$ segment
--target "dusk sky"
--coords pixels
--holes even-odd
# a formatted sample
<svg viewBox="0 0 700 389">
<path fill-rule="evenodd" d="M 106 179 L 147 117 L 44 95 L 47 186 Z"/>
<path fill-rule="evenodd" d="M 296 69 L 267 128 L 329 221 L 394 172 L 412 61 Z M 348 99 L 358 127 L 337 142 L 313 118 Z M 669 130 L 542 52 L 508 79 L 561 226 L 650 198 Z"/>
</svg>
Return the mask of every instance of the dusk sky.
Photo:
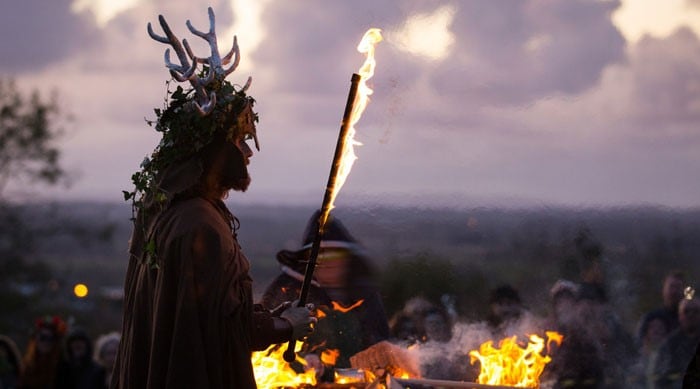
<svg viewBox="0 0 700 389">
<path fill-rule="evenodd" d="M 438 1 L 218 0 L 207 1 L 123 0 L 24 0 L 5 2 L 0 19 L 0 76 L 12 76 L 21 90 L 57 91 L 62 109 L 73 117 L 61 142 L 64 166 L 76 177 L 72 186 L 42 190 L 42 198 L 85 200 L 122 201 L 122 189 L 131 190 L 130 176 L 160 140 L 143 118 L 154 119 L 153 108 L 162 107 L 168 75 L 162 59 L 167 46 L 150 39 L 145 30 L 149 21 L 160 34 L 156 16 L 163 14 L 179 39 L 187 38 L 204 57 L 210 55 L 204 41 L 191 35 L 185 26 L 187 18 L 202 31 L 208 29 L 207 6 L 212 6 L 217 16 L 217 33 L 221 52 L 229 50 L 235 32 L 242 51 L 241 66 L 227 79 L 240 85 L 252 76 L 251 95 L 255 97 L 261 150 L 251 161 L 252 186 L 245 194 L 231 194 L 232 203 L 321 203 L 351 78 L 365 59 L 355 49 L 364 32 L 371 27 L 382 28 L 385 40 L 377 45 L 372 101 L 357 126 L 358 159 L 335 205 L 374 202 L 433 206 L 532 205 L 615 206 L 648 204 L 675 207 L 700 207 L 700 0 L 470 0 Z"/>
</svg>

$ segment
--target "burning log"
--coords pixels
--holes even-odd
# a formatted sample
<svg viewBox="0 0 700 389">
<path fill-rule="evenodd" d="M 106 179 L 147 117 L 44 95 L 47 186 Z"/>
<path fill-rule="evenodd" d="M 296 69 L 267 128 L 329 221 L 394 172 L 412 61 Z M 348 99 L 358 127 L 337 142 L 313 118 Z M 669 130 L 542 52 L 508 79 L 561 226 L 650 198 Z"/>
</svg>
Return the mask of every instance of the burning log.
<svg viewBox="0 0 700 389">
<path fill-rule="evenodd" d="M 387 384 L 387 388 L 392 389 L 414 388 L 418 386 L 422 387 L 441 388 L 473 389 L 511 389 L 516 387 L 512 386 L 492 385 L 458 381 L 439 380 L 429 379 L 414 379 L 394 378 L 390 377 L 391 382 Z"/>
<path fill-rule="evenodd" d="M 420 377 L 420 372 L 418 364 L 409 354 L 408 350 L 392 344 L 386 341 L 382 341 L 350 357 L 351 366 L 354 368 L 360 368 L 369 369 L 373 371 L 384 370 L 394 376 L 398 376 L 406 378 L 413 377 Z"/>
</svg>

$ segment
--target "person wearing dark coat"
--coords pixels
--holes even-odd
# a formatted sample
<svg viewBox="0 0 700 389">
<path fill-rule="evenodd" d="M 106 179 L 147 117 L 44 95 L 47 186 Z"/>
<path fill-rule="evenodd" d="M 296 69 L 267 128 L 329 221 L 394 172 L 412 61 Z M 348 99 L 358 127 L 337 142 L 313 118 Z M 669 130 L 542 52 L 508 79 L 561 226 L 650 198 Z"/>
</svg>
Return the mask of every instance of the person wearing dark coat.
<svg viewBox="0 0 700 389">
<path fill-rule="evenodd" d="M 700 342 L 700 300 L 696 298 L 684 299 L 681 303 L 679 309 L 679 328 L 672 332 L 660 347 L 654 370 L 656 380 L 655 384 L 657 389 L 679 389 L 683 387 L 684 376 L 687 376 L 688 383 L 693 379 L 691 371 L 691 377 L 686 373 L 690 363 L 696 354 L 696 350 Z"/>
<path fill-rule="evenodd" d="M 253 303 L 253 281 L 250 275 L 251 265 L 237 239 L 239 222 L 224 202 L 231 190 L 244 192 L 252 181 L 247 168 L 253 155 L 253 146 L 259 150 L 256 125 L 258 117 L 253 108 L 255 100 L 245 93 L 251 81 L 240 87 L 224 79 L 235 69 L 235 63 L 224 70 L 214 32 L 215 13 L 209 7 L 210 33 L 206 34 L 212 53 L 198 58 L 208 63 L 200 72 L 190 65 L 180 40 L 176 38 L 163 17 L 158 17 L 165 36 L 156 35 L 149 23 L 148 32 L 154 40 L 168 44 L 176 51 L 182 66 L 171 64 L 170 70 L 180 81 L 189 80 L 191 86 L 186 89 L 181 86 L 168 95 L 167 108 L 155 110 L 157 120 L 154 127 L 162 134 L 161 142 L 132 176 L 133 192 L 124 192 L 125 199 L 132 200 L 134 226 L 129 246 L 129 256 L 124 287 L 124 309 L 120 341 L 111 382 L 113 389 L 187 389 L 196 388 L 219 389 L 255 389 L 257 385 L 251 359 L 253 351 L 263 350 L 272 344 L 303 338 L 314 330 L 313 306 L 282 305 L 280 310 L 265 310 Z"/>
<path fill-rule="evenodd" d="M 306 352 L 320 355 L 326 350 L 338 350 L 339 354 L 335 363 L 336 367 L 350 368 L 349 358 L 355 354 L 378 342 L 389 338 L 389 330 L 388 321 L 378 289 L 373 281 L 373 270 L 369 259 L 360 245 L 337 217 L 331 215 L 327 222 L 308 299 L 321 311 L 319 322 L 314 333 L 307 340 L 304 347 Z M 305 230 L 301 249 L 296 251 L 282 250 L 276 255 L 282 272 L 268 285 L 262 297 L 262 305 L 269 309 L 285 301 L 297 299 L 301 286 L 312 243 L 317 229 L 320 211 L 316 211 L 310 219 Z"/>
<path fill-rule="evenodd" d="M 105 369 L 94 361 L 92 357 L 92 341 L 84 331 L 80 329 L 73 329 L 66 338 L 64 350 L 64 357 L 59 364 L 57 372 L 55 389 L 106 389 L 106 374 Z"/>
</svg>

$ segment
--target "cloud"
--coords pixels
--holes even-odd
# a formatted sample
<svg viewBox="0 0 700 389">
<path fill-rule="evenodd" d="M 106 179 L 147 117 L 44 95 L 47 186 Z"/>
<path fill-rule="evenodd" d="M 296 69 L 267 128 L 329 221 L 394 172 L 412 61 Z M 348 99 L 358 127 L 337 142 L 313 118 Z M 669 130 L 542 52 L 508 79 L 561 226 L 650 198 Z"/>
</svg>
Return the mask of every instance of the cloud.
<svg viewBox="0 0 700 389">
<path fill-rule="evenodd" d="M 357 139 L 365 144 L 355 150 L 359 158 L 338 200 L 339 206 L 358 198 L 383 199 L 396 195 L 465 203 L 466 199 L 532 199 L 536 202 L 576 204 L 613 204 L 647 202 L 675 205 L 698 205 L 700 182 L 689 179 L 700 174 L 698 95 L 700 42 L 692 32 L 684 29 L 664 38 L 646 38 L 627 46 L 609 17 L 620 2 L 566 0 L 509 2 L 500 0 L 375 2 L 265 1 L 259 9 L 240 11 L 246 2 L 214 1 L 220 46 L 227 51 L 232 33 L 236 33 L 243 52 L 240 68 L 228 79 L 239 84 L 252 74 L 251 94 L 257 99 L 262 149 L 251 165 L 254 183 L 240 201 L 288 201 L 322 195 L 352 75 L 365 59 L 354 49 L 368 27 L 384 28 L 385 40 L 377 45 L 377 70 L 371 82 L 376 93 L 357 127 Z M 84 173 L 67 197 L 119 198 L 133 171 L 158 142 L 158 134 L 142 122 L 163 102 L 167 72 L 163 63 L 164 46 L 146 35 L 146 22 L 157 23 L 157 15 L 163 13 L 178 37 L 191 39 L 197 53 L 209 53 L 205 41 L 191 36 L 184 23 L 188 19 L 201 30 L 208 27 L 205 2 L 146 1 L 116 15 L 100 29 L 86 14 L 70 15 L 68 0 L 58 1 L 66 9 L 56 10 L 55 29 L 69 51 L 42 58 L 41 65 L 16 77 L 20 87 L 58 90 L 63 105 L 75 116 L 74 131 L 65 143 L 66 164 Z M 429 46 L 409 53 L 396 31 L 410 35 L 410 22 L 438 14 L 431 36 L 441 55 L 428 56 Z M 89 37 L 68 32 L 71 20 L 77 20 L 94 35 Z M 9 13 L 28 16 L 21 24 L 36 25 L 19 1 Z M 29 51 L 17 51 L 15 67 L 30 60 Z"/>
<path fill-rule="evenodd" d="M 81 50 L 89 49 L 99 43 L 101 37 L 94 24 L 87 18 L 70 12 L 70 0 L 43 1 L 39 0 L 25 0 L 2 6 L 4 11 L 0 13 L 0 34 L 3 38 L 0 48 L 0 72 L 7 74 L 15 74 L 34 71 L 45 68 L 56 62 L 74 55 Z"/>
<path fill-rule="evenodd" d="M 460 3 L 453 28 L 457 43 L 452 55 L 437 68 L 432 85 L 449 98 L 457 96 L 486 101 L 492 104 L 526 104 L 542 97 L 558 94 L 571 95 L 585 90 L 596 84 L 604 67 L 621 60 L 624 56 L 624 40 L 612 23 L 609 16 L 616 6 L 616 2 L 566 1 L 526 1 L 514 3 L 506 1 L 485 1 Z"/>
</svg>

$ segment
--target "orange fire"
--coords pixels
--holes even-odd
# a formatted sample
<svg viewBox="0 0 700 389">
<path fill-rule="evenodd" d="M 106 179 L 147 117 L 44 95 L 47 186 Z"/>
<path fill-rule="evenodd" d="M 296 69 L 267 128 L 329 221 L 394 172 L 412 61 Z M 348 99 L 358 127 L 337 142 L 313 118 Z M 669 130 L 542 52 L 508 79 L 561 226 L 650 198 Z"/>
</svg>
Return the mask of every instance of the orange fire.
<svg viewBox="0 0 700 389">
<path fill-rule="evenodd" d="M 364 299 L 361 299 L 347 307 L 342 306 L 341 304 L 335 301 L 332 301 L 332 309 L 336 311 L 338 311 L 342 313 L 346 313 L 360 306 L 364 301 Z"/>
<path fill-rule="evenodd" d="M 333 366 L 337 363 L 337 359 L 340 355 L 340 351 L 337 349 L 328 349 L 323 351 L 320 358 L 322 362 L 326 365 Z"/>
<path fill-rule="evenodd" d="M 303 385 L 316 385 L 316 371 L 312 368 L 306 368 L 305 372 L 301 373 L 294 371 L 284 359 L 283 355 L 285 348 L 278 345 L 272 345 L 267 350 L 253 353 L 251 361 L 252 363 L 257 387 L 261 389 L 287 387 L 297 387 Z M 304 366 L 308 365 L 305 360 L 296 353 L 296 361 Z M 302 347 L 302 343 L 297 343 L 295 351 L 299 351 Z"/>
<path fill-rule="evenodd" d="M 357 157 L 354 152 L 354 146 L 362 144 L 354 139 L 355 131 L 354 125 L 358 122 L 369 101 L 369 97 L 374 91 L 367 85 L 367 81 L 374 75 L 374 70 L 376 65 L 376 61 L 374 57 L 375 45 L 382 40 L 381 30 L 377 28 L 370 28 L 364 35 L 357 48 L 360 53 L 365 53 L 366 57 L 365 61 L 357 73 L 361 76 L 358 87 L 358 92 L 355 103 L 349 122 L 349 128 L 346 136 L 336 179 L 335 185 L 331 190 L 328 212 L 334 208 L 334 202 L 337 195 L 344 184 L 348 176 Z M 322 214 L 321 225 L 325 224 L 328 214 Z"/>
<path fill-rule="evenodd" d="M 477 381 L 479 384 L 500 385 L 507 385 L 520 387 L 535 388 L 539 386 L 539 378 L 544 369 L 545 365 L 551 361 L 551 356 L 541 354 L 545 346 L 544 339 L 536 335 L 530 335 L 528 344 L 524 347 L 518 345 L 516 336 L 504 339 L 499 342 L 499 348 L 494 348 L 491 340 L 480 345 L 479 350 L 473 350 L 469 352 L 472 365 L 478 360 L 481 365 L 480 374 Z M 555 332 L 547 331 L 547 350 L 552 342 L 560 344 L 564 336 Z"/>
</svg>

